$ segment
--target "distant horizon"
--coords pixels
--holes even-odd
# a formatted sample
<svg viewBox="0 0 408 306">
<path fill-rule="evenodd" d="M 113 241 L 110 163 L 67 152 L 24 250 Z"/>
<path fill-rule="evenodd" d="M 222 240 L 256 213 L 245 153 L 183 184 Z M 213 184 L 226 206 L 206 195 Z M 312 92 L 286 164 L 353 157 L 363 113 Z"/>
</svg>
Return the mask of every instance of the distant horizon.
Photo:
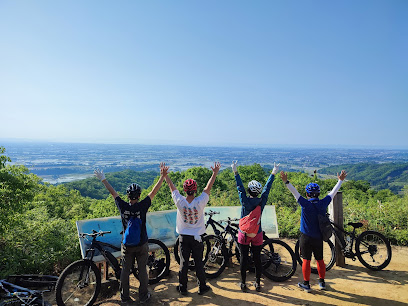
<svg viewBox="0 0 408 306">
<path fill-rule="evenodd" d="M 334 149 L 338 150 L 345 149 L 358 149 L 362 150 L 366 149 L 391 150 L 408 150 L 408 147 L 393 145 L 395 146 L 365 145 L 334 145 L 312 144 L 248 144 L 244 143 L 240 144 L 210 144 L 206 145 L 202 144 L 164 143 L 156 143 L 118 142 L 104 142 L 100 141 L 96 142 L 82 141 L 58 141 L 54 140 L 32 139 L 4 138 L 0 138 L 0 146 L 3 146 L 2 143 L 17 143 L 22 144 L 26 143 L 47 144 L 73 144 L 96 145 L 130 145 L 153 146 L 165 146 L 188 147 L 198 147 L 243 148 L 294 148 L 299 149 L 303 148 L 308 149 Z"/>
</svg>

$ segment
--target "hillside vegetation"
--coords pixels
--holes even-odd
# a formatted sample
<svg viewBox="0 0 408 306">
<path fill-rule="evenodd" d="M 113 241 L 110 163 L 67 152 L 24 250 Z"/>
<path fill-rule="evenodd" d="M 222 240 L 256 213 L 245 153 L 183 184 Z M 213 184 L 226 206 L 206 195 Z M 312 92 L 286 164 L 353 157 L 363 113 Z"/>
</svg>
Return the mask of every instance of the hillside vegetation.
<svg viewBox="0 0 408 306">
<path fill-rule="evenodd" d="M 5 154 L 5 148 L 0 148 L 0 278 L 16 273 L 40 273 L 51 274 L 58 273 L 71 262 L 80 258 L 80 253 L 75 223 L 78 220 L 118 215 L 118 211 L 111 196 L 107 196 L 101 199 L 96 199 L 84 196 L 77 190 L 61 185 L 56 186 L 42 183 L 39 177 L 29 172 L 26 167 L 9 164 L 11 160 Z M 364 223 L 363 230 L 368 228 L 381 231 L 395 244 L 408 245 L 408 192 L 398 196 L 389 190 L 373 190 L 368 182 L 360 180 L 349 180 L 342 185 L 345 221 L 360 221 Z M 280 237 L 295 237 L 299 236 L 300 209 L 292 195 L 283 184 L 280 178 L 276 178 L 274 182 L 267 202 L 276 206 Z M 230 169 L 226 169 L 218 175 L 211 193 L 209 205 L 216 206 L 230 206 L 239 205 L 234 176 Z M 195 167 L 181 172 L 172 172 L 170 176 L 177 188 L 181 189 L 183 181 L 187 178 L 194 178 L 198 183 L 199 188 L 198 193 L 202 191 L 211 175 L 211 170 L 203 167 Z M 304 186 L 312 180 L 321 186 L 322 194 L 326 194 L 336 184 L 336 179 L 323 180 L 306 174 L 289 172 L 289 178 L 293 185 L 304 195 Z M 265 171 L 258 163 L 247 166 L 241 166 L 237 168 L 245 185 L 254 178 L 264 185 L 270 172 Z M 169 188 L 164 184 L 152 202 L 151 211 L 171 209 L 175 208 L 171 200 Z M 118 192 L 123 195 L 126 185 L 134 181 L 134 177 L 123 177 L 123 186 L 118 188 Z M 153 182 L 142 193 L 142 197 L 146 196 L 158 179 L 157 175 Z M 86 182 L 90 185 L 102 185 L 95 177 Z M 116 174 L 112 174 L 108 179 L 114 178 Z M 149 174 L 139 173 L 142 177 Z M 122 179 L 119 175 L 118 181 Z"/>
<path fill-rule="evenodd" d="M 137 183 L 143 188 L 147 188 L 151 185 L 158 174 L 158 172 L 151 171 L 139 172 L 132 170 L 124 170 L 118 172 L 106 173 L 106 178 L 115 189 L 119 192 L 125 193 L 127 188 L 131 182 Z M 92 178 L 89 178 L 81 180 L 65 183 L 64 184 L 68 189 L 73 190 L 78 190 L 82 196 L 89 197 L 96 199 L 103 199 L 107 198 L 110 194 L 106 189 L 99 181 Z"/>
<path fill-rule="evenodd" d="M 344 168 L 348 170 L 348 179 L 359 180 L 364 180 L 370 182 L 371 186 L 377 190 L 384 189 L 389 189 L 395 193 L 400 193 L 403 191 L 404 187 L 408 185 L 408 163 L 384 163 L 380 164 L 368 163 L 362 163 L 358 164 L 349 164 L 337 166 L 333 166 L 320 169 L 318 173 L 327 174 L 331 174 L 339 172 Z"/>
</svg>

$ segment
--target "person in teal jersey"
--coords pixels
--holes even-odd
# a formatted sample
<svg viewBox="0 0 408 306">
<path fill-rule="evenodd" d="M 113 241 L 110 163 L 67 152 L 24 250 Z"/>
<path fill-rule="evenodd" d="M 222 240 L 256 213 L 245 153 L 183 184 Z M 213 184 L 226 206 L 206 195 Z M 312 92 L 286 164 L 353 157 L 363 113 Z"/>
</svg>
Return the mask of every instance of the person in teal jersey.
<svg viewBox="0 0 408 306">
<path fill-rule="evenodd" d="M 261 211 L 263 211 L 267 201 L 268 197 L 275 175 L 278 171 L 280 163 L 276 166 L 274 162 L 274 167 L 264 187 L 260 183 L 255 180 L 250 181 L 248 184 L 248 196 L 237 169 L 237 161 L 233 161 L 231 166 L 234 173 L 238 192 L 241 205 L 242 205 L 241 214 L 241 218 L 245 217 L 259 205 L 261 206 Z M 241 278 L 240 287 L 243 292 L 247 292 L 246 277 L 247 266 L 248 262 L 250 244 L 252 251 L 256 277 L 254 284 L 256 291 L 261 292 L 261 275 L 262 271 L 261 254 L 261 248 L 263 241 L 263 234 L 262 227 L 260 224 L 258 232 L 254 237 L 249 237 L 239 229 L 238 235 L 238 242 L 240 253 L 240 266 Z"/>
</svg>

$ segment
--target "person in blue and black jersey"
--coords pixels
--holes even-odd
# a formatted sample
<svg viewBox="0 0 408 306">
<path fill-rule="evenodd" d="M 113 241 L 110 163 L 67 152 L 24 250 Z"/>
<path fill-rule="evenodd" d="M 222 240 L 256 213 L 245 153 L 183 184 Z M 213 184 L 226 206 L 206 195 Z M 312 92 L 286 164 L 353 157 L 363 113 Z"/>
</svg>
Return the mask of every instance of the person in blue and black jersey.
<svg viewBox="0 0 408 306">
<path fill-rule="evenodd" d="M 340 188 L 342 183 L 347 175 L 343 169 L 338 177 L 338 181 L 331 192 L 323 199 L 319 200 L 320 190 L 319 184 L 314 183 L 309 183 L 306 187 L 307 200 L 301 196 L 294 186 L 289 182 L 286 172 L 285 174 L 282 170 L 280 174 L 281 178 L 289 190 L 290 190 L 301 207 L 301 221 L 300 230 L 301 234 L 299 239 L 300 245 L 300 252 L 303 259 L 302 269 L 304 282 L 297 283 L 299 287 L 307 292 L 311 292 L 310 283 L 311 268 L 310 264 L 312 255 L 313 254 L 317 262 L 317 268 L 319 276 L 319 287 L 322 291 L 326 289 L 325 278 L 326 267 L 323 258 L 323 241 L 319 226 L 318 214 L 325 215 L 328 206 Z"/>
<path fill-rule="evenodd" d="M 135 217 L 141 219 L 141 224 L 140 241 L 138 245 L 126 245 L 122 242 L 121 246 L 122 256 L 122 269 L 120 277 L 120 287 L 121 301 L 123 305 L 130 304 L 133 302 L 129 294 L 129 275 L 135 259 L 139 268 L 139 299 L 140 303 L 145 303 L 150 299 L 151 295 L 148 289 L 148 276 L 146 267 L 148 258 L 148 253 L 149 249 L 147 232 L 146 227 L 146 215 L 149 208 L 154 197 L 160 188 L 169 168 L 164 163 L 160 163 L 160 178 L 151 191 L 143 200 L 139 201 L 142 189 L 138 184 L 132 183 L 127 189 L 127 194 L 129 202 L 122 200 L 118 194 L 106 179 L 102 170 L 96 169 L 94 172 L 95 176 L 101 181 L 113 197 L 120 212 L 123 226 L 123 231 L 125 232 L 130 218 Z"/>
<path fill-rule="evenodd" d="M 267 202 L 268 197 L 275 175 L 278 171 L 279 164 L 275 165 L 264 187 L 260 183 L 255 180 L 250 181 L 248 185 L 248 196 L 237 169 L 237 161 L 233 161 L 231 166 L 234 173 L 238 192 L 241 205 L 242 205 L 241 214 L 241 218 L 249 215 L 259 204 L 261 207 L 262 212 Z M 254 237 L 249 237 L 240 230 L 238 233 L 238 244 L 240 251 L 240 262 L 241 282 L 238 284 L 243 292 L 247 292 L 248 289 L 246 283 L 246 275 L 250 244 L 252 251 L 256 277 L 254 284 L 256 291 L 261 291 L 261 283 L 260 285 L 262 269 L 261 254 L 260 256 L 263 240 L 263 232 L 260 224 L 258 232 Z"/>
</svg>

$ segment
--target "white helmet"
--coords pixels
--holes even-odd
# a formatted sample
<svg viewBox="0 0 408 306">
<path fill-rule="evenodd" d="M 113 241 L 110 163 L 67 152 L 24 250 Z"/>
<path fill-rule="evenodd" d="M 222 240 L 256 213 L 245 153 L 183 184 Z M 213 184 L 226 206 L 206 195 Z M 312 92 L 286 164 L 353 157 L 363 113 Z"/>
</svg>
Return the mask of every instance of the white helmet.
<svg viewBox="0 0 408 306">
<path fill-rule="evenodd" d="M 262 189 L 262 185 L 257 181 L 255 180 L 253 180 L 248 183 L 248 188 L 252 193 L 257 194 L 257 195 L 261 193 Z"/>
</svg>

